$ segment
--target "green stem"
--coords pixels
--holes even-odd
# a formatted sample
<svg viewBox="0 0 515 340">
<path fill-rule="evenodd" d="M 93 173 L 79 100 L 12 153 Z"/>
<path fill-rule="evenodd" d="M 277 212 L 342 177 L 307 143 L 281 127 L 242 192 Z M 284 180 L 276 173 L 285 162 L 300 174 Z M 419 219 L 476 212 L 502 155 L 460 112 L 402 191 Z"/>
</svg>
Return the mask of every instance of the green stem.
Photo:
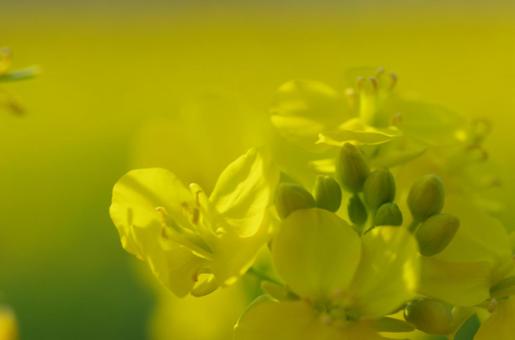
<svg viewBox="0 0 515 340">
<path fill-rule="evenodd" d="M 417 228 L 420 223 L 419 221 L 415 220 L 414 219 L 408 227 L 408 230 L 412 233 L 414 233 L 415 232 Z"/>
<path fill-rule="evenodd" d="M 269 276 L 269 275 L 257 270 L 256 268 L 252 267 L 248 270 L 248 273 L 250 273 L 257 277 L 259 279 L 263 281 L 268 281 L 275 284 L 283 286 L 282 285 L 280 282 L 273 278 Z"/>
</svg>

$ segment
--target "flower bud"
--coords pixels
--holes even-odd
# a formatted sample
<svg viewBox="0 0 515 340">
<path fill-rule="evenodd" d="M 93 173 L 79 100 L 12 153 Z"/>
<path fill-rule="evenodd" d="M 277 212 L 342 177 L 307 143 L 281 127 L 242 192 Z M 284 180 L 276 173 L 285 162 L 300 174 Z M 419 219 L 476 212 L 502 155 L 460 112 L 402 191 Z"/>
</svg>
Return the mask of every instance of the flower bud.
<svg viewBox="0 0 515 340">
<path fill-rule="evenodd" d="M 337 183 L 335 179 L 329 176 L 318 176 L 316 181 L 315 188 L 315 198 L 317 207 L 328 210 L 332 212 L 336 212 L 339 208 L 341 204 L 342 194 L 339 184 Z"/>
<path fill-rule="evenodd" d="M 420 253 L 425 256 L 432 256 L 437 254 L 444 250 L 452 240 L 458 229 L 460 224 L 459 219 L 449 214 L 438 214 L 429 218 L 419 226 L 415 233 L 415 236 L 418 242 Z"/>
<path fill-rule="evenodd" d="M 408 196 L 408 206 L 413 216 L 416 221 L 423 221 L 431 216 L 440 212 L 443 208 L 445 196 L 443 183 L 439 176 L 432 175 L 427 175 L 418 179 L 412 186 Z"/>
<path fill-rule="evenodd" d="M 312 208 L 316 206 L 313 196 L 305 189 L 301 186 L 296 184 L 288 183 L 281 183 L 277 189 L 276 206 L 277 211 L 280 217 L 284 219 L 296 210 Z"/>
<path fill-rule="evenodd" d="M 402 225 L 403 221 L 403 217 L 401 212 L 397 204 L 393 203 L 386 203 L 381 205 L 377 211 L 375 215 L 374 221 L 374 225 L 379 226 L 398 226 Z"/>
<path fill-rule="evenodd" d="M 422 299 L 418 300 L 414 300 L 407 305 L 404 312 L 404 318 L 418 329 L 429 334 L 436 335 L 446 335 L 451 332 L 453 327 L 452 306 L 444 302 L 433 299 Z"/>
<path fill-rule="evenodd" d="M 392 173 L 387 169 L 381 169 L 373 172 L 368 176 L 364 184 L 363 192 L 365 202 L 369 208 L 375 211 L 383 204 L 389 202 L 393 202 L 395 195 L 396 188 L 395 187 L 395 183 Z"/>
<path fill-rule="evenodd" d="M 361 200 L 358 195 L 353 195 L 350 199 L 348 205 L 348 216 L 352 223 L 358 226 L 363 226 L 367 220 L 368 216 L 367 211 L 365 206 Z"/>
<path fill-rule="evenodd" d="M 345 143 L 342 147 L 336 163 L 336 171 L 337 177 L 341 185 L 348 191 L 354 193 L 362 191 L 364 183 L 369 173 L 369 168 L 360 150 L 355 146 L 349 143 Z"/>
</svg>

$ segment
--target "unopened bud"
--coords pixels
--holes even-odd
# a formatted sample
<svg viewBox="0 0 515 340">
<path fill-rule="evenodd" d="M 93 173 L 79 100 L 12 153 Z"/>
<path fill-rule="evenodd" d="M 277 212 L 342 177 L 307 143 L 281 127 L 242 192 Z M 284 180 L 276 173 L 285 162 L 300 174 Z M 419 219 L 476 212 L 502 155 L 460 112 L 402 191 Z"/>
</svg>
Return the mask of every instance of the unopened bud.
<svg viewBox="0 0 515 340">
<path fill-rule="evenodd" d="M 374 221 L 374 225 L 379 226 L 398 226 L 402 225 L 403 221 L 403 217 L 401 212 L 397 204 L 393 203 L 386 203 L 381 205 L 377 211 L 375 215 Z"/>
<path fill-rule="evenodd" d="M 362 191 L 364 183 L 369 173 L 369 168 L 360 150 L 355 146 L 349 143 L 345 143 L 342 147 L 336 163 L 336 171 L 337 177 L 341 185 L 348 191 L 354 193 Z"/>
<path fill-rule="evenodd" d="M 288 183 L 281 183 L 278 188 L 277 192 L 276 203 L 276 208 L 279 215 L 283 219 L 290 215 L 294 211 L 302 209 L 314 208 L 316 204 L 314 199 L 312 195 L 305 189 L 301 186 L 296 184 Z"/>
<path fill-rule="evenodd" d="M 433 299 L 421 299 L 419 300 L 414 300 L 407 305 L 404 312 L 405 319 L 412 324 L 418 329 L 429 334 L 436 335 L 446 335 L 450 333 L 453 327 L 452 306 L 444 302 Z"/>
<path fill-rule="evenodd" d="M 315 198 L 317 207 L 328 210 L 332 212 L 336 212 L 339 208 L 341 204 L 342 194 L 339 184 L 337 183 L 335 179 L 329 176 L 318 176 L 316 181 L 315 190 Z"/>
<path fill-rule="evenodd" d="M 454 237 L 460 225 L 459 219 L 449 214 L 438 214 L 429 218 L 419 226 L 415 233 L 415 236 L 418 242 L 420 253 L 425 256 L 432 256 L 437 254 L 444 250 L 447 247 Z"/>
<path fill-rule="evenodd" d="M 380 169 L 372 172 L 367 178 L 364 184 L 363 193 L 365 202 L 369 208 L 375 211 L 382 205 L 389 202 L 393 202 L 395 195 L 396 188 L 395 187 L 395 181 L 390 171 L 386 169 Z"/>
<path fill-rule="evenodd" d="M 442 210 L 444 203 L 445 195 L 443 183 L 439 176 L 431 175 L 427 175 L 418 179 L 412 186 L 408 196 L 408 206 L 415 220 L 419 221 L 423 221 L 433 215 L 437 214 Z"/>
<path fill-rule="evenodd" d="M 365 206 L 361 200 L 358 195 L 353 195 L 350 199 L 348 205 L 348 215 L 351 222 L 357 226 L 363 226 L 367 220 L 368 216 L 367 210 Z"/>
</svg>

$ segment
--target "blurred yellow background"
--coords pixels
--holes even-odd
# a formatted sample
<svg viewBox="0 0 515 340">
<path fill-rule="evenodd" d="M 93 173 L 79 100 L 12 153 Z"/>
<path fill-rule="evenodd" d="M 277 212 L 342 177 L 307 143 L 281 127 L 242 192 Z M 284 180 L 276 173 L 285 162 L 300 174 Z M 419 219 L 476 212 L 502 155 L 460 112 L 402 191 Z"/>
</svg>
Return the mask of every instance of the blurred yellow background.
<svg viewBox="0 0 515 340">
<path fill-rule="evenodd" d="M 508 210 L 503 219 L 515 225 L 515 158 L 513 154 L 515 123 L 515 7 L 508 2 L 486 2 L 400 1 L 386 5 L 378 1 L 340 3 L 328 1 L 251 5 L 194 2 L 171 5 L 137 2 L 85 3 L 6 1 L 0 4 L 0 45 L 13 48 L 15 67 L 38 63 L 44 71 L 36 80 L 1 86 L 21 99 L 29 113 L 22 117 L 0 113 L 0 304 L 8 304 L 17 314 L 22 339 L 144 339 L 150 332 L 147 327 L 156 302 L 152 291 L 139 279 L 134 260 L 122 250 L 107 212 L 113 183 L 128 170 L 135 167 L 160 166 L 171 168 L 186 180 L 197 180 L 209 189 L 220 170 L 248 146 L 262 141 L 266 129 L 267 109 L 276 88 L 288 79 L 305 78 L 320 80 L 341 88 L 346 68 L 358 66 L 383 66 L 399 74 L 399 91 L 440 104 L 473 117 L 486 117 L 494 123 L 494 131 L 487 143 L 493 160 L 501 166 Z"/>
</svg>

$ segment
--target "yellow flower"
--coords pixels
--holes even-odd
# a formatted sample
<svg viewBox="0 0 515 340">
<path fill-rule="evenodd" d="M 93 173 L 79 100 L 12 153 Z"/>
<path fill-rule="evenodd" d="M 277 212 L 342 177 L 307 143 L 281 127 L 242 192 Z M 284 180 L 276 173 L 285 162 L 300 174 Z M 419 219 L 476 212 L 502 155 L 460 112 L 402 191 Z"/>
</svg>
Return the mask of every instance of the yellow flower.
<svg viewBox="0 0 515 340">
<path fill-rule="evenodd" d="M 387 227 L 375 228 L 361 238 L 352 227 L 336 215 L 323 209 L 313 208 L 295 211 L 284 220 L 272 242 L 272 258 L 277 273 L 298 299 L 279 301 L 263 298 L 258 299 L 241 318 L 235 329 L 235 340 L 296 340 L 384 339 L 379 334 L 380 328 L 377 321 L 390 314 L 413 296 L 418 277 L 417 247 L 414 239 L 405 228 Z"/>
<path fill-rule="evenodd" d="M 0 340 L 18 340 L 18 329 L 16 319 L 13 312 L 9 309 L 4 307 L 0 307 Z"/>
<path fill-rule="evenodd" d="M 125 249 L 147 263 L 160 281 L 178 296 L 184 296 L 190 293 L 196 296 L 206 295 L 219 287 L 233 283 L 248 269 L 258 251 L 268 240 L 270 232 L 270 223 L 269 209 L 272 202 L 279 175 L 278 169 L 272 164 L 268 156 L 262 152 L 251 150 L 226 167 L 220 176 L 210 197 L 196 184 L 191 184 L 188 189 L 173 173 L 161 168 L 133 170 L 121 178 L 114 187 L 110 215 L 120 234 L 122 244 Z"/>
</svg>

